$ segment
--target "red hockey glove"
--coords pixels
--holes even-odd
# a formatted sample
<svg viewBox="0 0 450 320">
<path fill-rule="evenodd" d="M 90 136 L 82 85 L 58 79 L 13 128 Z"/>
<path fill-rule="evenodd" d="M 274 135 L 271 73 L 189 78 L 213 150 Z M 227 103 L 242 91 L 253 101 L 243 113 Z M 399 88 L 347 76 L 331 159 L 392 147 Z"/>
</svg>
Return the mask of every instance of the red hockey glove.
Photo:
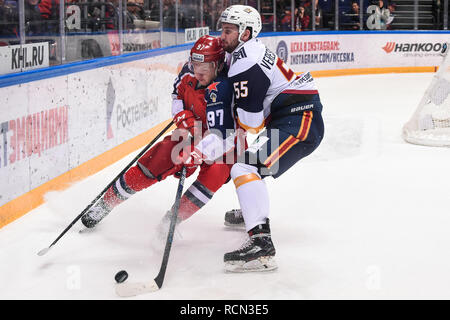
<svg viewBox="0 0 450 320">
<path fill-rule="evenodd" d="M 175 116 L 173 120 L 179 129 L 182 129 L 189 130 L 189 131 L 193 137 L 194 135 L 195 117 L 191 110 L 184 110 L 175 115 Z"/>
<path fill-rule="evenodd" d="M 190 152 L 186 152 L 186 150 L 182 150 L 180 153 L 178 161 L 182 162 L 187 168 L 194 167 L 198 166 L 202 164 L 204 160 L 204 156 L 199 150 L 194 147 L 193 146 Z"/>
<path fill-rule="evenodd" d="M 180 164 L 176 166 L 180 167 L 179 168 L 178 172 L 173 175 L 177 178 L 181 177 L 180 176 L 181 167 L 184 166 L 186 167 L 186 177 L 188 177 L 193 174 L 196 170 L 198 166 L 200 166 L 203 162 L 203 156 L 198 150 L 193 147 L 191 148 L 193 148 L 191 152 L 189 152 L 190 147 L 186 150 L 182 149 L 180 153 L 176 162 Z"/>
</svg>

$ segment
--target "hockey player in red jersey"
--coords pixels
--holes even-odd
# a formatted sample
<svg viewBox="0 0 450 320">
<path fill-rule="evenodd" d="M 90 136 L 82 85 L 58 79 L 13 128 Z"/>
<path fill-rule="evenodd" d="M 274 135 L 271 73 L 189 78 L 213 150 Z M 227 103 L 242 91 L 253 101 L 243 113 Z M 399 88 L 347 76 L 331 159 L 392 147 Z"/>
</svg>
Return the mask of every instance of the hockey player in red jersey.
<svg viewBox="0 0 450 320">
<path fill-rule="evenodd" d="M 196 68 L 194 64 L 190 62 L 185 64 L 175 81 L 172 96 L 172 108 L 173 120 L 178 129 L 154 146 L 138 160 L 136 165 L 132 167 L 119 178 L 113 186 L 109 188 L 103 196 L 81 219 L 83 224 L 88 228 L 93 228 L 115 207 L 131 197 L 135 193 L 147 188 L 169 176 L 178 174 L 184 164 L 187 169 L 187 176 L 192 175 L 196 170 L 197 166 L 200 166 L 200 172 L 195 182 L 186 190 L 181 199 L 178 217 L 178 223 L 190 217 L 210 200 L 218 189 L 226 182 L 229 177 L 231 165 L 223 163 L 203 163 L 191 162 L 187 164 L 175 160 L 186 158 L 181 151 L 179 159 L 173 159 L 172 153 L 176 145 L 180 144 L 183 137 L 179 132 L 188 130 L 192 136 L 201 135 L 206 129 L 206 111 L 205 90 L 224 66 L 225 53 L 222 47 L 220 39 L 209 36 L 203 36 L 193 46 L 190 53 L 190 60 L 196 61 L 201 57 L 202 67 Z M 203 127 L 197 126 L 200 121 Z M 168 213 L 164 219 L 168 219 Z"/>
</svg>

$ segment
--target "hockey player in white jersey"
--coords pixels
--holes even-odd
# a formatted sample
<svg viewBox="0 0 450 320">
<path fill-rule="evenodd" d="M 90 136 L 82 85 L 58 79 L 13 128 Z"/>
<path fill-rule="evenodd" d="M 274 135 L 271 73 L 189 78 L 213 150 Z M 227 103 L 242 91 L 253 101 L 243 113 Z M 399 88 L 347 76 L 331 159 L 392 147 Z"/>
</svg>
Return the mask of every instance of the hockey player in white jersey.
<svg viewBox="0 0 450 320">
<path fill-rule="evenodd" d="M 298 76 L 274 53 L 267 48 L 257 37 L 261 29 L 261 18 L 257 10 L 249 6 L 234 5 L 227 8 L 222 14 L 218 22 L 224 48 L 230 55 L 228 76 L 234 90 L 234 115 L 241 128 L 253 133 L 259 133 L 258 137 L 231 170 L 231 176 L 235 184 L 241 210 L 225 216 L 229 224 L 239 223 L 239 213 L 241 213 L 250 239 L 237 250 L 224 254 L 225 270 L 238 272 L 274 270 L 277 266 L 274 259 L 275 251 L 269 225 L 269 195 L 263 178 L 270 176 L 277 178 L 301 159 L 315 150 L 323 139 L 324 127 L 321 114 L 322 106 L 314 80 L 308 72 Z M 287 189 L 286 194 L 296 191 Z"/>
</svg>

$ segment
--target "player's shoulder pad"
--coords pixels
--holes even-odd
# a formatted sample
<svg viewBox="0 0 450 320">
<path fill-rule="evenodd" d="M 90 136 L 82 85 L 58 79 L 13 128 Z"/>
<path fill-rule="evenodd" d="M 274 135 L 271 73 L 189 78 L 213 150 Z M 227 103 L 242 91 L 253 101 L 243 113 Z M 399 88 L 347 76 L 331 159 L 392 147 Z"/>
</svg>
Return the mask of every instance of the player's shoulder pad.
<svg viewBox="0 0 450 320">
<path fill-rule="evenodd" d="M 265 50 L 265 46 L 260 40 L 255 38 L 247 42 L 234 52 L 233 53 L 231 59 L 231 64 L 229 73 L 228 74 L 230 78 L 237 74 L 244 72 L 249 69 L 256 64 L 258 64 L 261 56 Z"/>
<path fill-rule="evenodd" d="M 178 75 L 175 79 L 174 84 L 174 93 L 176 93 L 177 92 L 179 87 L 183 80 L 184 79 L 188 79 L 183 81 L 187 82 L 185 81 L 190 81 L 194 78 L 194 74 L 190 67 L 189 63 L 185 63 Z"/>
<path fill-rule="evenodd" d="M 186 62 L 183 66 L 175 80 L 175 85 L 178 85 L 182 80 L 184 78 L 187 76 L 192 77 L 194 77 L 194 75 L 193 71 L 190 66 L 188 62 Z"/>
<path fill-rule="evenodd" d="M 230 80 L 227 75 L 227 71 L 228 70 L 224 69 L 218 75 L 206 89 L 206 92 L 210 92 L 209 93 L 213 91 L 226 93 L 226 91 L 231 90 L 231 85 Z"/>
<path fill-rule="evenodd" d="M 189 63 L 187 61 L 183 66 L 178 75 L 178 77 L 181 77 L 186 74 L 190 74 L 193 75 L 193 70 L 191 68 Z"/>
<path fill-rule="evenodd" d="M 210 103 L 217 104 L 222 104 L 224 99 L 226 98 L 228 90 L 228 86 L 226 82 L 225 81 L 221 81 L 222 79 L 217 78 L 206 88 L 205 93 L 205 97 L 208 105 L 212 104 Z"/>
</svg>

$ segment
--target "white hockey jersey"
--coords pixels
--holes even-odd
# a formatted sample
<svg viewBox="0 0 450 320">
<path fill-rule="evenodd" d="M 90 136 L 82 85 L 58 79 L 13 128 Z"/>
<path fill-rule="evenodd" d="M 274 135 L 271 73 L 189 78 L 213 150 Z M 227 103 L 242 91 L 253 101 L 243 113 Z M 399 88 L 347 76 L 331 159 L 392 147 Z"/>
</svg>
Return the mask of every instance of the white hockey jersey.
<svg viewBox="0 0 450 320">
<path fill-rule="evenodd" d="M 230 68 L 228 74 L 234 89 L 234 100 L 238 123 L 243 128 L 256 133 L 264 127 L 265 121 L 274 109 L 281 106 L 271 105 L 275 98 L 281 93 L 303 94 L 302 92 L 309 94 L 317 94 L 317 88 L 309 72 L 298 76 L 274 53 L 267 48 L 259 39 L 255 38 L 248 41 L 242 45 L 237 47 L 230 57 Z"/>
</svg>

